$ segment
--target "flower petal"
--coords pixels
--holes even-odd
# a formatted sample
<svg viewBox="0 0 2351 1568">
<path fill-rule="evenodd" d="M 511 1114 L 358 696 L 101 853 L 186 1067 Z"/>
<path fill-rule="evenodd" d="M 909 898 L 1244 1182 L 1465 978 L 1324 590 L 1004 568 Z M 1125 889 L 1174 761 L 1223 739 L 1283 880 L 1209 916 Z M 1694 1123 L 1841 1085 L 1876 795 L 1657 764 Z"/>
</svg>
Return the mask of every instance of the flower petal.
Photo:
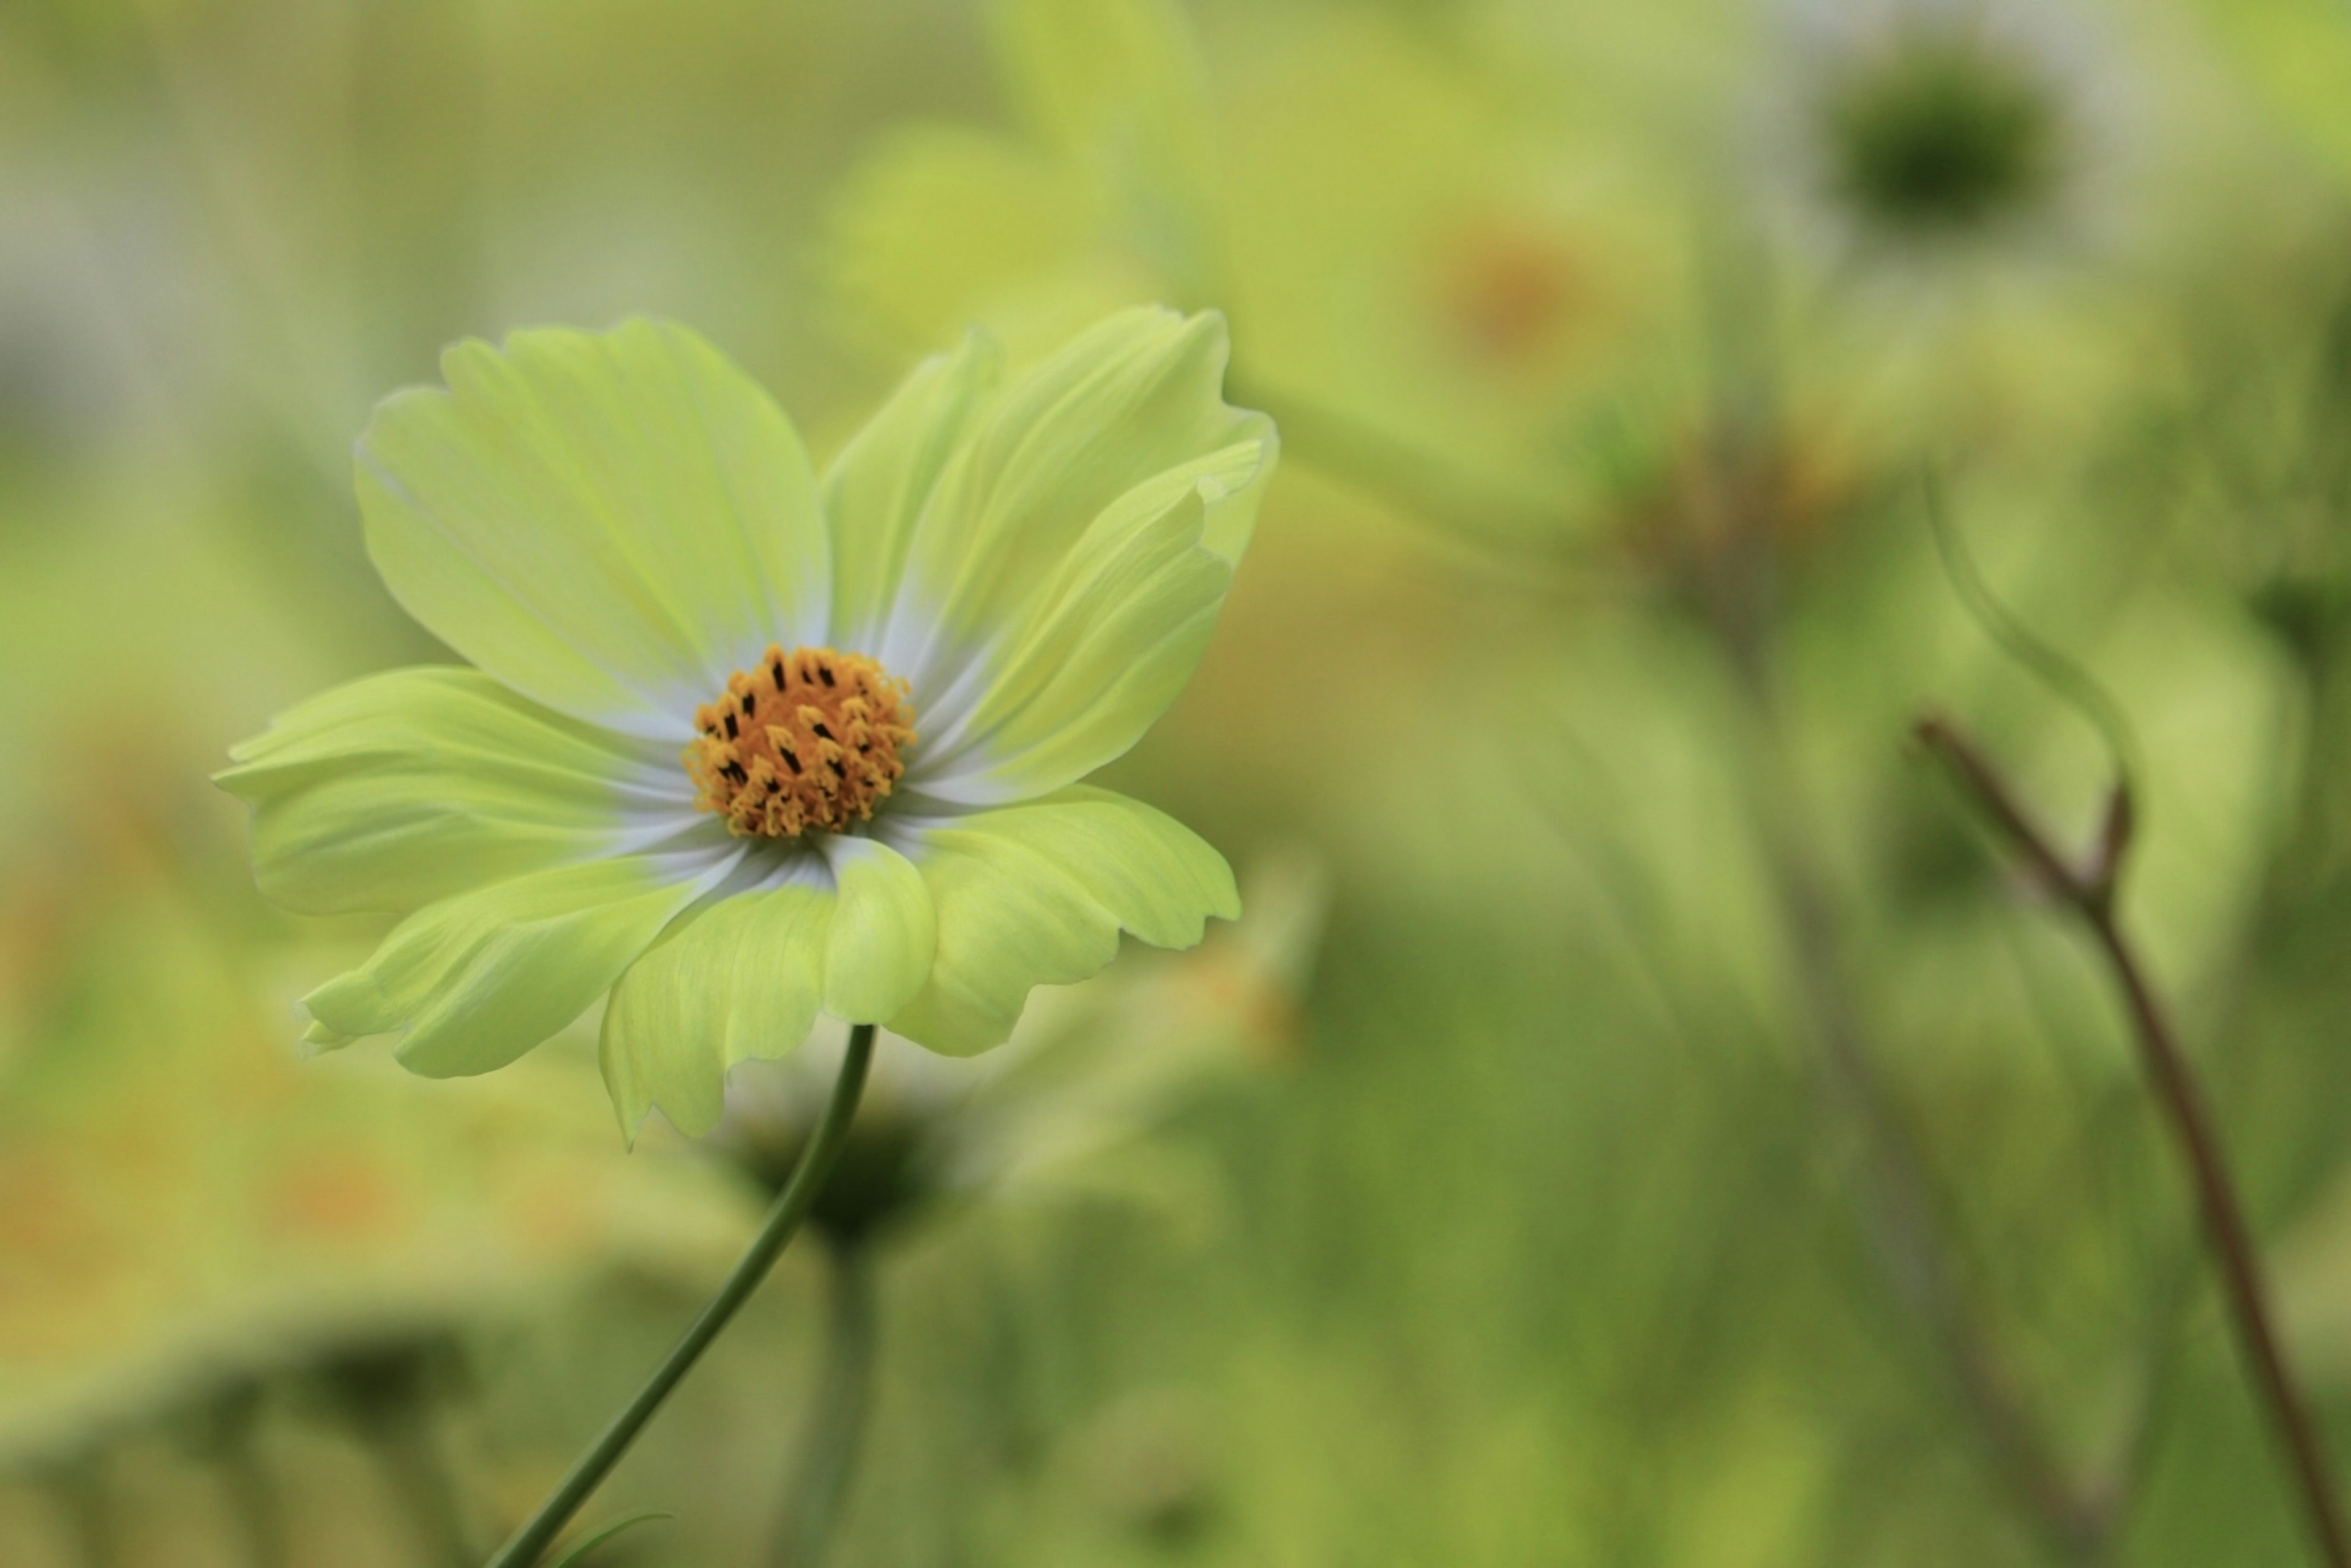
<svg viewBox="0 0 2351 1568">
<path fill-rule="evenodd" d="M 872 838 L 832 835 L 822 845 L 836 879 L 839 904 L 830 936 L 824 966 L 824 1009 L 847 1022 L 880 1022 L 895 1013 L 920 989 L 929 972 L 935 950 L 936 925 L 932 897 L 921 873 L 902 854 Z"/>
<path fill-rule="evenodd" d="M 838 455 L 825 475 L 822 507 L 831 531 L 834 570 L 831 619 L 838 646 L 853 651 L 876 647 L 901 579 L 911 538 L 943 471 L 1001 375 L 999 358 L 989 340 L 973 333 L 954 354 L 933 357 L 916 367 Z"/>
<path fill-rule="evenodd" d="M 455 667 L 417 667 L 384 673 L 323 693 L 277 718 L 267 732 L 235 748 L 218 783 L 254 807 L 254 855 L 261 889 L 275 902 L 307 913 L 410 912 L 457 893 L 543 869 L 600 858 L 695 825 L 691 784 L 666 749 L 571 721 L 524 699 L 477 671 Z"/>
<path fill-rule="evenodd" d="M 968 805 L 1031 800 L 1078 780 L 1128 750 L 1170 706 L 1192 674 L 1216 623 L 1232 575 L 1231 561 L 1201 541 L 1234 512 L 1253 510 L 1272 465 L 1275 439 L 1270 425 L 1252 428 L 1249 438 L 1144 481 L 1105 510 L 1035 597 L 1028 619 L 973 666 L 970 695 L 953 689 L 941 704 L 951 716 L 925 735 L 908 785 L 934 798 Z"/>
<path fill-rule="evenodd" d="M 731 847 L 684 855 L 627 857 L 538 872 L 429 904 L 398 925 L 364 965 L 321 986 L 304 1000 L 322 1029 L 315 1043 L 402 1031 L 396 1055 L 413 1071 L 434 1077 L 471 1075 L 506 1065 L 580 1016 L 646 948 L 672 918 L 742 857 Z"/>
<path fill-rule="evenodd" d="M 935 695 L 1025 609 L 1106 509 L 1147 480 L 1253 437 L 1266 429 L 1263 419 L 1227 406 L 1218 394 L 1228 348 L 1221 318 L 1141 308 L 1114 315 L 1004 389 L 944 472 L 914 532 L 891 623 L 877 653 L 885 666 L 912 682 L 918 716 L 948 717 Z M 1224 511 L 1202 539 L 1208 549 L 1235 561 L 1245 546 L 1250 512 L 1238 507 Z"/>
<path fill-rule="evenodd" d="M 513 333 L 501 350 L 473 340 L 449 349 L 442 362 L 450 390 L 412 389 L 381 403 L 358 447 L 358 486 L 371 554 L 395 598 L 438 638 L 516 690 L 571 716 L 643 737 L 685 738 L 694 710 L 769 643 L 826 643 L 829 550 L 807 458 L 789 422 L 756 384 L 701 339 L 677 326 L 635 319 L 604 335 L 550 329 Z"/>
<path fill-rule="evenodd" d="M 975 813 L 927 825 L 900 828 L 938 911 L 936 953 L 926 984 L 907 1007 L 887 1021 L 892 1030 L 943 1053 L 969 1054 L 1002 1042 L 1010 1034 L 1031 987 L 1079 981 L 1114 957 L 1122 927 L 1153 946 L 1185 948 L 1199 941 L 1206 917 L 1237 918 L 1239 905 L 1230 872 L 1219 853 L 1176 821 L 1134 800 L 1079 786 L 1027 804 Z"/>
<path fill-rule="evenodd" d="M 810 1033 L 822 997 L 827 939 L 837 902 L 828 889 L 806 881 L 712 898 L 683 916 L 622 976 L 603 1020 L 600 1054 L 603 1074 L 624 1132 L 631 1134 L 656 1104 L 680 1131 L 697 1137 L 716 1124 L 722 1110 L 726 1073 L 739 1061 L 783 1057 L 798 1048 Z"/>
</svg>

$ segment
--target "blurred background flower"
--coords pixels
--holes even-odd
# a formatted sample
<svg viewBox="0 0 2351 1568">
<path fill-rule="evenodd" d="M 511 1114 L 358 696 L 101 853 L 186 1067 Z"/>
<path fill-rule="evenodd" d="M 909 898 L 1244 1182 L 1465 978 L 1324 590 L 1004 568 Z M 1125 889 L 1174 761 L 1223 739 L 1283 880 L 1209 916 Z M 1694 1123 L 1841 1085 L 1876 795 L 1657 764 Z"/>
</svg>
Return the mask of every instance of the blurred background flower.
<svg viewBox="0 0 2351 1568">
<path fill-rule="evenodd" d="M 1168 298 L 1219 306 L 1236 321 L 1235 391 L 1343 437 L 1355 460 L 1383 465 L 1440 465 L 1478 497 L 1525 508 L 1573 477 L 1562 462 L 1620 379 L 1663 345 L 1679 260 L 1674 198 L 1633 148 L 1526 112 L 1529 84 L 1512 82 L 1484 49 L 1435 49 L 1418 31 L 1374 10 L 1302 10 L 1223 18 L 1243 70 L 1213 80 L 1189 18 L 1166 0 L 1009 0 L 985 8 L 1009 128 L 920 124 L 889 132 L 844 179 L 831 218 L 831 264 L 847 320 L 863 325 L 885 354 L 942 340 L 957 321 L 984 319 L 1018 341 L 1041 341 L 1095 304 Z"/>
<path fill-rule="evenodd" d="M 2064 58 L 2046 20 L 1980 4 L 1911 1 L 1819 11 L 1806 18 L 1797 93 L 1808 167 L 1802 171 L 1811 201 L 1855 244 L 1892 246 L 1959 246 L 2015 238 L 2031 223 L 2053 221 L 2093 156 L 2090 65 Z"/>
</svg>

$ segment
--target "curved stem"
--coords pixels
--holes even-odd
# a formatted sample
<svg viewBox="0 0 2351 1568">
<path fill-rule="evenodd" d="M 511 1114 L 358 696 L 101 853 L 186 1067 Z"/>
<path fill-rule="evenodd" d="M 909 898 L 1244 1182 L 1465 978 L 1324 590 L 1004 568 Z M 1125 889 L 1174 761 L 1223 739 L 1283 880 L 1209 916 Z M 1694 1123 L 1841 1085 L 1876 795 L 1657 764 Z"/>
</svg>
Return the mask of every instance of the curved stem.
<svg viewBox="0 0 2351 1568">
<path fill-rule="evenodd" d="M 2084 921 L 2121 990 L 2151 1087 L 2170 1122 L 2198 1198 L 2241 1353 L 2281 1438 L 2322 1561 L 2333 1568 L 2351 1568 L 2351 1541 L 2335 1492 L 2320 1429 L 2286 1363 L 2249 1223 L 2205 1096 L 2133 944 L 2119 924 L 2115 906 L 2116 878 L 2126 840 L 2110 824 L 2128 819 L 2128 797 L 2119 792 L 2109 812 L 2107 841 L 2086 866 L 2077 866 L 2030 817 L 1983 754 L 1948 724 L 1931 718 L 1917 727 L 1920 742 L 1939 758 L 2048 888 Z"/>
<path fill-rule="evenodd" d="M 770 1559 L 777 1568 L 819 1568 L 828 1552 L 850 1489 L 869 1406 L 877 1344 L 876 1285 L 872 1260 L 862 1242 L 845 1239 L 835 1243 L 831 1273 L 827 1357 L 817 1407 L 810 1423 L 788 1507 Z"/>
<path fill-rule="evenodd" d="M 653 1374 L 535 1514 L 492 1559 L 488 1568 L 530 1568 L 611 1470 L 654 1413 L 756 1290 L 799 1228 L 833 1166 L 861 1097 L 874 1045 L 875 1025 L 859 1024 L 852 1030 L 840 1076 L 810 1145 L 747 1251 L 707 1305 Z"/>
</svg>

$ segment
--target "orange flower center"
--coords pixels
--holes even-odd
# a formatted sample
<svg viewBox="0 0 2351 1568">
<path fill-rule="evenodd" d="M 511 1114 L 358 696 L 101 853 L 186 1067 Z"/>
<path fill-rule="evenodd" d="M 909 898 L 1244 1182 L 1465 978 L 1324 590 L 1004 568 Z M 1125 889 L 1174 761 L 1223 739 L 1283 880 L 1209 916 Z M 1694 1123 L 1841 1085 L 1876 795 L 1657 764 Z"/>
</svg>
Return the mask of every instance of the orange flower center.
<svg viewBox="0 0 2351 1568">
<path fill-rule="evenodd" d="M 906 686 L 870 658 L 818 647 L 786 652 L 771 643 L 757 668 L 730 675 L 726 695 L 696 710 L 697 738 L 683 755 L 686 769 L 698 786 L 697 807 L 721 816 L 736 835 L 789 839 L 815 829 L 835 831 L 871 816 L 904 772 L 900 752 L 915 739 Z"/>
</svg>

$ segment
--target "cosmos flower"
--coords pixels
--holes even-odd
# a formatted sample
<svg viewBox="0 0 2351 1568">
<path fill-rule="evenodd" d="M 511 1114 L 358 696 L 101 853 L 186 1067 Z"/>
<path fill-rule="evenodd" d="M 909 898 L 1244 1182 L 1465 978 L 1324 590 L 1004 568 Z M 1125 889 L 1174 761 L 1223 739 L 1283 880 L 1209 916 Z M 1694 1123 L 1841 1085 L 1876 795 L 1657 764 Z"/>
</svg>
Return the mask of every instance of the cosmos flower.
<svg viewBox="0 0 2351 1568">
<path fill-rule="evenodd" d="M 1184 686 L 1214 625 L 1277 453 L 1271 423 L 1221 401 L 1227 340 L 1220 319 L 1137 308 L 1111 317 L 1017 377 L 982 338 L 920 366 L 818 478 L 788 418 L 715 349 L 678 326 L 637 320 L 604 335 L 542 329 L 455 347 L 443 361 L 449 387 L 401 392 L 380 405 L 358 447 L 358 485 L 371 556 L 399 602 L 474 666 L 398 669 L 323 694 L 237 749 L 221 782 L 253 805 L 256 870 L 269 896 L 305 912 L 390 911 L 405 916 L 369 960 L 308 996 L 314 1048 L 394 1034 L 400 1061 L 427 1076 L 481 1073 L 508 1063 L 610 994 L 600 1037 L 603 1077 L 626 1129 L 656 1105 L 689 1134 L 716 1123 L 729 1067 L 798 1048 L 820 1012 L 961 1055 L 1003 1041 L 1034 985 L 1079 980 L 1114 957 L 1121 933 L 1178 948 L 1238 909 L 1228 867 L 1206 842 L 1149 807 L 1079 781 L 1134 745 Z"/>
<path fill-rule="evenodd" d="M 1876 4 L 1850 3 L 1813 12 L 1802 46 L 1806 64 L 1796 94 L 1802 154 L 1793 164 L 1808 172 L 1813 207 L 1852 244 L 1905 251 L 1967 246 L 2024 233 L 2064 213 L 2069 191 L 2079 183 L 2096 117 L 2092 78 L 2048 19 L 1967 0 L 1884 0 Z"/>
</svg>

